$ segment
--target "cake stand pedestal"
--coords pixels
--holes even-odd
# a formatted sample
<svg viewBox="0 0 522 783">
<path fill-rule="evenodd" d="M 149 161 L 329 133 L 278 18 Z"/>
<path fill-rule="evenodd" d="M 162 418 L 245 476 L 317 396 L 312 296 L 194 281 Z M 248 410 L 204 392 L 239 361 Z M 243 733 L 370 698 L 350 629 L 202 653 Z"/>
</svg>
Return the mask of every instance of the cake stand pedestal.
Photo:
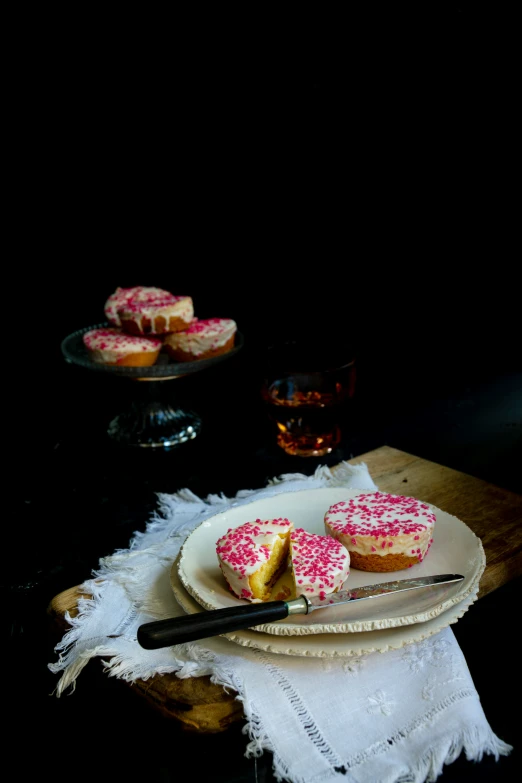
<svg viewBox="0 0 522 783">
<path fill-rule="evenodd" d="M 110 438 L 121 445 L 138 446 L 146 448 L 168 448 L 182 444 L 197 437 L 201 430 L 202 424 L 201 418 L 193 411 L 185 410 L 162 399 L 163 383 L 161 390 L 156 382 L 144 385 L 149 393 L 148 398 L 144 396 L 140 398 L 139 390 L 135 400 L 112 419 L 108 426 L 107 433 Z"/>
<path fill-rule="evenodd" d="M 115 442 L 123 446 L 170 449 L 192 440 L 198 436 L 202 427 L 202 421 L 198 414 L 173 404 L 170 382 L 179 378 L 209 369 L 216 364 L 233 357 L 242 348 L 244 341 L 242 334 L 237 331 L 235 345 L 232 350 L 219 356 L 190 362 L 173 363 L 166 354 L 161 354 L 156 364 L 149 367 L 125 367 L 99 364 L 92 361 L 83 342 L 83 336 L 87 331 L 97 328 L 107 328 L 111 324 L 103 323 L 73 332 L 62 341 L 61 350 L 67 362 L 78 365 L 95 372 L 116 375 L 134 383 L 134 392 L 132 402 L 112 419 L 108 426 L 107 434 Z M 167 386 L 169 391 L 168 400 L 165 391 Z"/>
</svg>

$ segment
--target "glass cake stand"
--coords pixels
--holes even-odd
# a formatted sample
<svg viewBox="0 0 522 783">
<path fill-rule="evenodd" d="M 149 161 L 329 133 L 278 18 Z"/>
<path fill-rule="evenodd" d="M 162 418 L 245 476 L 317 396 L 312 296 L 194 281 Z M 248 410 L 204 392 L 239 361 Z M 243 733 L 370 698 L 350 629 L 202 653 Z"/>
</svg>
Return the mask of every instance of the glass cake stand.
<svg viewBox="0 0 522 783">
<path fill-rule="evenodd" d="M 162 399 L 157 382 L 170 381 L 207 369 L 237 354 L 244 344 L 243 334 L 236 332 L 235 348 L 226 353 L 212 358 L 180 363 L 172 362 L 166 354 L 161 353 L 155 365 L 148 367 L 129 367 L 100 364 L 92 361 L 83 342 L 83 335 L 92 329 L 111 327 L 109 323 L 106 322 L 81 329 L 70 334 L 61 342 L 61 349 L 66 361 L 93 371 L 121 377 L 129 380 L 147 382 L 145 395 L 138 394 L 128 407 L 117 415 L 109 424 L 107 432 L 110 438 L 121 445 L 149 448 L 161 448 L 166 449 L 180 445 L 197 437 L 201 429 L 202 423 L 201 419 L 195 412 L 183 409 Z"/>
</svg>

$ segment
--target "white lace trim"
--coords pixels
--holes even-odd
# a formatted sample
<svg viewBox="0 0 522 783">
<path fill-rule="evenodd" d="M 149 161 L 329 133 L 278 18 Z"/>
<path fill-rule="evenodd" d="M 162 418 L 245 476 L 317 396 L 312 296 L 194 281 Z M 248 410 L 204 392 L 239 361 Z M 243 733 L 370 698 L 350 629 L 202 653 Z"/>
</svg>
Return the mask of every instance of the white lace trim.
<svg viewBox="0 0 522 783">
<path fill-rule="evenodd" d="M 214 672 L 210 678 L 212 683 L 222 686 L 227 692 L 231 689 L 237 692 L 236 700 L 242 703 L 246 721 L 242 731 L 249 737 L 245 755 L 248 758 L 259 757 L 267 750 L 272 753 L 274 761 L 274 775 L 278 781 L 286 781 L 290 780 L 294 783 L 311 783 L 310 778 L 302 778 L 290 777 L 291 772 L 284 759 L 280 757 L 270 738 L 269 733 L 257 708 L 255 702 L 248 702 L 245 697 L 243 684 L 230 668 L 214 661 Z M 333 774 L 341 773 L 344 783 L 356 783 L 355 779 L 348 774 L 348 768 L 340 757 L 324 738 L 319 728 L 300 695 L 279 667 L 275 666 L 263 652 L 256 650 L 256 655 L 272 678 L 278 683 L 280 692 L 290 703 L 310 741 L 329 765 L 329 770 L 314 779 L 318 783 L 322 780 L 329 780 Z M 200 669 L 195 662 L 195 667 L 191 671 L 191 676 L 198 676 L 209 672 L 205 666 Z M 194 645 L 190 652 L 197 661 L 203 650 Z"/>
<path fill-rule="evenodd" d="M 467 725 L 456 737 L 446 738 L 437 746 L 431 746 L 428 752 L 416 763 L 415 767 L 394 772 L 393 780 L 397 783 L 421 783 L 435 781 L 442 772 L 445 764 L 449 764 L 456 760 L 464 750 L 467 760 L 478 762 L 487 754 L 493 755 L 497 761 L 501 755 L 508 755 L 513 748 L 498 738 L 488 726 Z M 394 745 L 403 742 L 414 732 L 425 729 L 429 731 L 432 720 L 453 704 L 467 698 L 477 698 L 477 692 L 471 689 L 462 689 L 453 693 L 402 729 L 396 731 L 388 738 L 346 759 L 344 763 L 347 769 L 355 769 L 370 760 L 373 756 L 390 751 Z"/>
<path fill-rule="evenodd" d="M 277 753 L 255 703 L 248 703 L 243 693 L 243 684 L 227 666 L 217 665 L 211 677 L 212 682 L 225 688 L 237 691 L 237 700 L 242 703 L 246 721 L 243 731 L 249 738 L 245 757 L 260 757 L 265 750 L 272 752 L 274 763 L 274 775 L 278 781 L 291 781 L 295 783 L 319 783 L 323 780 L 330 780 L 336 775 L 346 783 L 355 783 L 358 777 L 351 774 L 378 755 L 387 753 L 415 732 L 425 730 L 429 731 L 432 720 L 457 702 L 469 698 L 477 698 L 477 692 L 470 688 L 456 691 L 406 726 L 393 732 L 390 736 L 358 753 L 344 759 L 327 743 L 299 694 L 281 670 L 268 659 L 262 651 L 255 651 L 268 672 L 279 684 L 281 693 L 291 704 L 309 739 L 329 765 L 329 771 L 313 779 L 290 777 L 291 772 L 284 760 Z M 431 746 L 429 750 L 414 766 L 394 771 L 390 781 L 397 783 L 433 783 L 442 773 L 444 765 L 452 763 L 464 752 L 469 761 L 480 761 L 486 753 L 496 758 L 511 753 L 512 747 L 498 738 L 487 725 L 467 725 L 456 737 L 446 738 L 437 746 Z M 190 675 L 195 676 L 208 673 L 207 667 L 200 668 L 196 663 Z M 201 654 L 201 648 L 194 646 L 191 652 L 196 662 Z"/>
</svg>

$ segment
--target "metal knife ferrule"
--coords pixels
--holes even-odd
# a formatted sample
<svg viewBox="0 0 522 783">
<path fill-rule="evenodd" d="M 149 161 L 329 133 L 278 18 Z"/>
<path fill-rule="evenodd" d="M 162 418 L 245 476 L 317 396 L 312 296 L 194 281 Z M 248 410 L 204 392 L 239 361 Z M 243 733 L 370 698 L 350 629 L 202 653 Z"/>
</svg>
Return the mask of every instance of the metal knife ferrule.
<svg viewBox="0 0 522 783">
<path fill-rule="evenodd" d="M 285 602 L 288 609 L 288 616 L 298 614 L 307 614 L 312 611 L 315 607 L 311 603 L 309 599 L 304 595 L 300 595 L 299 597 L 291 601 Z"/>
</svg>

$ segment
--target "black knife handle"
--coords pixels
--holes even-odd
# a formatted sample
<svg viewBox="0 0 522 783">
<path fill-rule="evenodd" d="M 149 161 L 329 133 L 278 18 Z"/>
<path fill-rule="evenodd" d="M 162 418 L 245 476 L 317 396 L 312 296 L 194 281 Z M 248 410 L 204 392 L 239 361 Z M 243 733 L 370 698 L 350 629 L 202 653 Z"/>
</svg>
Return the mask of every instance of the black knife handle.
<svg viewBox="0 0 522 783">
<path fill-rule="evenodd" d="M 218 635 L 255 626 L 261 624 L 287 618 L 289 611 L 287 603 L 283 601 L 269 601 L 271 602 L 201 612 L 190 615 L 151 622 L 139 626 L 137 632 L 137 640 L 144 649 L 155 649 Z"/>
</svg>

